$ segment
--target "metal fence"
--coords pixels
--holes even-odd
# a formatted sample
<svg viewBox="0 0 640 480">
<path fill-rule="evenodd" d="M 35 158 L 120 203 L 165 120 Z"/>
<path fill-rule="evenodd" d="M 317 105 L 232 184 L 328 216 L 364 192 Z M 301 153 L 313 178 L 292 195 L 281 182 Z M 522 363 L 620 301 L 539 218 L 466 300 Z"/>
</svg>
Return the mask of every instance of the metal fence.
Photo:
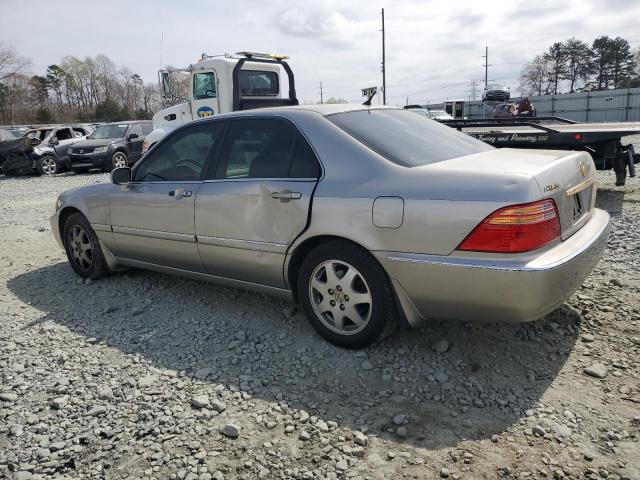
<svg viewBox="0 0 640 480">
<path fill-rule="evenodd" d="M 529 97 L 536 110 L 538 116 L 556 116 L 563 117 L 580 122 L 609 122 L 640 121 L 640 88 L 630 88 L 604 91 L 535 96 Z M 471 119 L 482 118 L 491 118 L 495 103 L 489 103 L 485 104 L 480 101 L 464 101 L 464 116 Z M 521 98 L 512 98 L 511 102 L 518 103 Z M 433 108 L 443 108 L 443 104 L 432 105 Z"/>
</svg>

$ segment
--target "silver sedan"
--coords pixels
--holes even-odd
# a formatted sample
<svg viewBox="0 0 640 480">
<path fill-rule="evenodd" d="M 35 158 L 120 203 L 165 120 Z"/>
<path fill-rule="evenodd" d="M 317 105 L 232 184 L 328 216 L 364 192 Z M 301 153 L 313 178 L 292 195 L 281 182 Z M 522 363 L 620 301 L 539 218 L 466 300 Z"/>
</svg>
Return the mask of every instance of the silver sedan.
<svg viewBox="0 0 640 480">
<path fill-rule="evenodd" d="M 114 169 L 111 183 L 87 186 L 60 194 L 51 228 L 78 276 L 95 278 L 130 266 L 181 275 L 297 300 L 314 328 L 328 341 L 347 348 L 359 348 L 374 341 L 386 327 L 401 321 L 415 326 L 423 320 L 452 319 L 517 322 L 537 319 L 561 305 L 581 284 L 597 263 L 608 239 L 609 216 L 594 207 L 596 191 L 593 160 L 585 152 L 497 149 L 424 117 L 399 109 L 336 105 L 250 110 L 187 123 L 157 144 L 135 167 Z"/>
</svg>

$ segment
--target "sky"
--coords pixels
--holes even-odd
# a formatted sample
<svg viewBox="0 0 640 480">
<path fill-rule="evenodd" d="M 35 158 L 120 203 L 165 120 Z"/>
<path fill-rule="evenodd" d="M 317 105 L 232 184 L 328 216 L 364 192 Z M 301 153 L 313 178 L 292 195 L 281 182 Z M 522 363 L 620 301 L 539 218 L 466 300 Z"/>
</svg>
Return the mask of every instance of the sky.
<svg viewBox="0 0 640 480">
<path fill-rule="evenodd" d="M 410 103 L 436 103 L 448 98 L 468 98 L 471 93 L 471 81 L 477 80 L 478 96 L 484 83 L 484 49 L 489 46 L 489 79 L 508 85 L 517 92 L 522 65 L 556 41 L 564 41 L 572 36 L 590 43 L 598 35 L 623 36 L 634 46 L 640 45 L 640 0 L 504 0 L 500 1 L 456 0 L 388 1 L 334 0 L 237 0 L 230 2 L 199 0 L 150 0 L 97 2 L 90 0 L 0 0 L 0 42 L 15 48 L 19 54 L 33 58 L 32 72 L 41 75 L 49 64 L 59 63 L 66 54 L 82 58 L 104 53 L 119 66 L 127 66 L 148 81 L 157 81 L 157 71 L 162 64 L 182 67 L 195 62 L 204 51 L 209 55 L 242 51 L 272 52 L 290 55 L 300 103 L 320 101 L 319 85 L 322 81 L 325 100 L 331 96 L 361 102 L 361 88 L 381 85 L 381 8 L 385 7 L 387 103 L 391 105 Z"/>
</svg>

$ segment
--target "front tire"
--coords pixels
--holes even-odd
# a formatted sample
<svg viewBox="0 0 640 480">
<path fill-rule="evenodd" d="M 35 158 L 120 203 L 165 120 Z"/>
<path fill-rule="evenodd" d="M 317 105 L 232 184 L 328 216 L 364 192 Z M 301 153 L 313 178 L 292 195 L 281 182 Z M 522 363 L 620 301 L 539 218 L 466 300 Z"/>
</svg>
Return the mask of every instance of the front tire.
<svg viewBox="0 0 640 480">
<path fill-rule="evenodd" d="M 55 156 L 49 155 L 45 155 L 36 160 L 36 168 L 37 172 L 41 175 L 53 175 L 59 172 L 60 168 L 59 164 Z"/>
<path fill-rule="evenodd" d="M 66 254 L 72 269 L 80 276 L 86 278 L 97 279 L 109 273 L 100 245 L 98 238 L 85 217 L 79 213 L 74 213 L 67 218 L 63 230 L 63 238 Z"/>
<path fill-rule="evenodd" d="M 329 342 L 344 348 L 355 349 L 364 347 L 375 341 L 390 322 L 395 322 L 397 318 L 397 310 L 393 293 L 389 280 L 384 270 L 370 253 L 355 245 L 344 241 L 337 240 L 325 243 L 311 251 L 302 263 L 298 277 L 298 293 L 302 308 L 314 329 Z"/>
<path fill-rule="evenodd" d="M 112 170 L 116 168 L 128 167 L 128 158 L 126 154 L 124 152 L 120 151 L 116 151 L 113 155 L 111 164 Z"/>
</svg>

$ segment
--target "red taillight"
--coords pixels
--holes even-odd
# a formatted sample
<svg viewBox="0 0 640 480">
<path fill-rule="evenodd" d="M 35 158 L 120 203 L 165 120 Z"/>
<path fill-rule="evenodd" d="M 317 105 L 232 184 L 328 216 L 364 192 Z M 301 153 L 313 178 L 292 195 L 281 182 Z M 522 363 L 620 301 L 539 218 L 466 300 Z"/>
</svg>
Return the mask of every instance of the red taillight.
<svg viewBox="0 0 640 480">
<path fill-rule="evenodd" d="M 490 215 L 477 226 L 456 249 L 460 250 L 499 253 L 519 253 L 533 250 L 541 247 L 560 237 L 560 226 L 558 213 L 554 200 L 546 200 L 501 208 Z"/>
</svg>

